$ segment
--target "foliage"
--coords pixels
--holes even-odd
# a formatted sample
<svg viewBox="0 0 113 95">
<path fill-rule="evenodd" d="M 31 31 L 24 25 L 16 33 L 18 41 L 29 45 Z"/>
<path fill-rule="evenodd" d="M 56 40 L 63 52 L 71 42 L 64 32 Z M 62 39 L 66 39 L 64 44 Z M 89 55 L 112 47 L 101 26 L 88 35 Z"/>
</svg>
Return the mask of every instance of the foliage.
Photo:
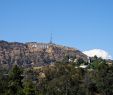
<svg viewBox="0 0 113 95">
<path fill-rule="evenodd" d="M 36 95 L 35 92 L 35 88 L 32 82 L 32 80 L 28 80 L 24 81 L 24 90 L 23 88 L 24 95 Z"/>
<path fill-rule="evenodd" d="M 0 95 L 113 95 L 113 65 L 108 65 L 106 60 L 104 60 L 100 58 L 94 57 L 94 58 L 89 65 L 89 68 L 87 69 L 79 68 L 75 68 L 75 63 L 67 63 L 67 61 L 57 63 L 41 67 L 36 69 L 30 68 L 26 68 L 22 69 L 22 68 L 15 65 L 9 73 L 8 76 L 4 76 L 3 73 L 3 72 L 7 72 L 5 71 L 1 71 L 0 76 Z M 78 60 L 79 64 L 85 63 L 82 60 Z M 67 58 L 68 57 L 64 58 L 67 59 Z"/>
<path fill-rule="evenodd" d="M 22 83 L 22 78 L 23 80 L 22 74 L 22 70 L 16 65 L 15 65 L 9 74 L 9 78 L 8 87 L 7 95 L 23 95 L 22 88 L 23 88 Z"/>
</svg>

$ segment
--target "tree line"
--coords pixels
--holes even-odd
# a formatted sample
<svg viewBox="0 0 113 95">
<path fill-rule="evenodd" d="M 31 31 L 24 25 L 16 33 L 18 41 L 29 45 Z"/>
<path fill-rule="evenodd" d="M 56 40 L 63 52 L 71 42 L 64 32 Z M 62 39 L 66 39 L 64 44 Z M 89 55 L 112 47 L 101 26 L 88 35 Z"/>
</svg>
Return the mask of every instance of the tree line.
<svg viewBox="0 0 113 95">
<path fill-rule="evenodd" d="M 9 71 L 1 69 L 0 70 L 0 95 L 113 95 L 113 65 L 108 65 L 108 63 L 104 60 L 100 58 L 97 58 L 95 57 L 88 66 L 88 67 L 84 69 L 82 68 L 76 68 L 80 62 L 86 64 L 83 60 L 75 63 L 74 62 L 68 63 L 64 61 L 49 65 L 41 67 L 33 68 L 35 67 L 30 68 L 26 68 L 20 67 L 16 65 L 10 70 Z M 4 75 L 4 73 L 8 73 L 8 75 Z"/>
</svg>

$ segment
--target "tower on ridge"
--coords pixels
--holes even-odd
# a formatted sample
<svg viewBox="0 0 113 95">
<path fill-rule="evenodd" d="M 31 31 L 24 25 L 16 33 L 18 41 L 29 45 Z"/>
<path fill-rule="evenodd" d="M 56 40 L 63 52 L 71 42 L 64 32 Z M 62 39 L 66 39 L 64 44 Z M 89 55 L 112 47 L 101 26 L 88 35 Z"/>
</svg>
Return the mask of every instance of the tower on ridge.
<svg viewBox="0 0 113 95">
<path fill-rule="evenodd" d="M 51 31 L 50 43 L 51 44 L 53 44 L 53 36 Z"/>
</svg>

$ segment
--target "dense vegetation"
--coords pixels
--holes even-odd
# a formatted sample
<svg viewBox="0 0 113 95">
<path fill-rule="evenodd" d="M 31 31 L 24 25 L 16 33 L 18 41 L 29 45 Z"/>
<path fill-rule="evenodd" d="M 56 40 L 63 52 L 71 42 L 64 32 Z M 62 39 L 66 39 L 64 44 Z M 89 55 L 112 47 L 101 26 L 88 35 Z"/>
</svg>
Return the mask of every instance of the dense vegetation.
<svg viewBox="0 0 113 95">
<path fill-rule="evenodd" d="M 113 95 L 113 66 L 112 64 L 108 65 L 108 63 L 104 60 L 100 58 L 95 57 L 88 66 L 87 68 L 83 69 L 84 68 L 79 68 L 79 64 L 82 62 L 82 64 L 89 64 L 85 62 L 83 62 L 83 60 L 79 60 L 78 62 L 71 62 L 69 63 L 64 60 L 63 62 L 58 62 L 58 63 L 46 66 L 40 67 L 25 68 L 19 67 L 16 65 L 9 71 L 1 69 L 0 74 L 0 95 Z M 5 73 L 9 72 L 8 73 L 8 74 Z"/>
</svg>

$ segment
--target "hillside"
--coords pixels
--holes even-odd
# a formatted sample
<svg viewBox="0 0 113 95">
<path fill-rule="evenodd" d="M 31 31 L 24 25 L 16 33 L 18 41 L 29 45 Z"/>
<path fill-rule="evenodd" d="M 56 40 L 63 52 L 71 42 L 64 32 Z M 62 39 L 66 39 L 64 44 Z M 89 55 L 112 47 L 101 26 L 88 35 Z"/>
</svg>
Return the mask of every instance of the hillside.
<svg viewBox="0 0 113 95">
<path fill-rule="evenodd" d="M 0 41 L 0 91 L 0 95 L 113 95 L 113 83 L 112 85 L 113 79 L 113 61 L 111 60 L 105 60 L 101 58 L 98 58 L 97 56 L 90 58 L 90 62 L 87 62 L 88 60 L 87 56 L 82 53 L 82 52 L 78 50 L 73 48 L 60 45 L 53 44 L 41 43 L 32 42 L 24 43 L 12 42 Z M 82 66 L 86 66 L 87 65 L 86 69 Z M 76 61 L 75 63 L 75 59 L 79 59 Z M 8 67 L 8 69 L 5 68 Z"/>
<path fill-rule="evenodd" d="M 45 65 L 56 62 L 57 61 L 62 61 L 65 56 L 69 56 L 67 57 L 72 58 L 76 57 L 78 60 L 79 58 L 85 60 L 83 61 L 87 61 L 87 56 L 77 49 L 75 49 L 73 48 L 60 45 L 46 43 L 42 43 L 32 42 L 24 43 L 12 42 L 0 41 L 0 64 L 5 64 L 11 66 L 13 64 L 24 65 L 24 66 L 28 65 L 39 66 Z"/>
</svg>

